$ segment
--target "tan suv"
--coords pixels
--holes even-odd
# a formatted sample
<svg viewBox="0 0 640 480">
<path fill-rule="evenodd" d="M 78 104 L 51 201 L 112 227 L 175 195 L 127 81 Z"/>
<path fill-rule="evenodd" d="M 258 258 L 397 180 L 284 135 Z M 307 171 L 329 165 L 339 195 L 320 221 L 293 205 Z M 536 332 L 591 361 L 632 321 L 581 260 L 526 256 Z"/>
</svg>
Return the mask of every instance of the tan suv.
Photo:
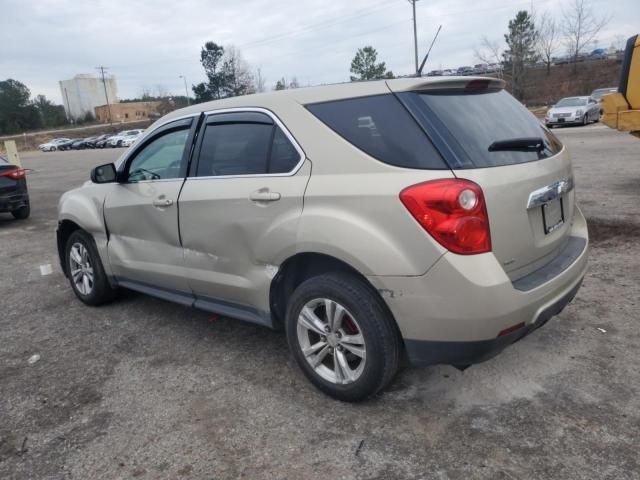
<svg viewBox="0 0 640 480">
<path fill-rule="evenodd" d="M 157 121 L 116 163 L 95 167 L 88 183 L 60 198 L 57 240 L 62 267 L 79 299 L 90 306 L 112 300 L 118 286 L 273 328 L 285 328 L 293 356 L 309 380 L 325 393 L 343 400 L 358 400 L 384 389 L 404 360 L 411 364 L 452 364 L 460 368 L 489 358 L 555 316 L 575 296 L 586 270 L 588 240 L 586 220 L 576 205 L 571 161 L 560 141 L 505 90 L 503 81 L 470 77 L 434 77 L 342 84 L 239 97 L 192 106 L 172 113 Z"/>
</svg>

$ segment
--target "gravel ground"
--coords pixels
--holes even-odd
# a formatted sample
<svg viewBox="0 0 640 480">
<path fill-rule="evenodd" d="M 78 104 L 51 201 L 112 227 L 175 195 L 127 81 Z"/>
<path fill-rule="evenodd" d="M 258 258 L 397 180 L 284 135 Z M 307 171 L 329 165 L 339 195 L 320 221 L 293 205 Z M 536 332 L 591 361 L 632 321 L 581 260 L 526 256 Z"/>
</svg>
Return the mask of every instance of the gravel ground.
<svg viewBox="0 0 640 480">
<path fill-rule="evenodd" d="M 0 479 L 21 479 L 332 478 L 395 479 L 640 479 L 640 345 L 638 305 L 640 298 L 640 140 L 597 126 L 556 130 L 573 155 L 579 202 L 589 221 L 592 241 L 589 272 L 576 299 L 558 317 L 496 358 L 462 372 L 447 366 L 404 370 L 381 396 L 358 405 L 338 403 L 315 391 L 293 364 L 283 334 L 128 292 L 113 305 L 92 309 L 77 301 L 58 267 L 54 237 L 57 200 L 62 192 L 87 179 L 90 167 L 116 158 L 118 150 L 22 154 L 24 165 L 35 170 L 29 177 L 33 217 L 22 223 L 0 214 Z M 52 263 L 54 274 L 42 276 L 38 266 Z M 36 353 L 41 359 L 32 365 L 27 360 Z"/>
</svg>

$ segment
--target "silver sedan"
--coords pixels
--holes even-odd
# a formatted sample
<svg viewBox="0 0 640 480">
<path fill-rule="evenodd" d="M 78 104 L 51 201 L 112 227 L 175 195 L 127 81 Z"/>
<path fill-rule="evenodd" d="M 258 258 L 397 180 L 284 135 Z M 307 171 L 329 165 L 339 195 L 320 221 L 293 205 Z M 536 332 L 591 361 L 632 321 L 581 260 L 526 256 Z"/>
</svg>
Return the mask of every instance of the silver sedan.
<svg viewBox="0 0 640 480">
<path fill-rule="evenodd" d="M 545 123 L 547 127 L 552 127 L 557 125 L 574 124 L 581 124 L 586 125 L 590 123 L 599 121 L 600 117 L 600 109 L 597 101 L 589 96 L 581 96 L 579 97 L 567 97 L 562 99 L 556 104 L 549 109 L 545 116 Z"/>
</svg>

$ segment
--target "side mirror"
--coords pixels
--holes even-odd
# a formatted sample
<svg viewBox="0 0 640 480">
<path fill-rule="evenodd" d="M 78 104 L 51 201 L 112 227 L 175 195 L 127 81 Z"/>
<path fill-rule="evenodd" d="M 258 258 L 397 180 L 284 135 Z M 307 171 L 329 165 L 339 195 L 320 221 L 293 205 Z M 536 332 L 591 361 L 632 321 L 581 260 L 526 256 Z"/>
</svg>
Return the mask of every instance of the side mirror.
<svg viewBox="0 0 640 480">
<path fill-rule="evenodd" d="M 98 184 L 111 183 L 116 182 L 117 178 L 117 174 L 115 166 L 112 162 L 107 164 L 101 165 L 96 167 L 91 170 L 90 178 L 92 182 Z"/>
</svg>

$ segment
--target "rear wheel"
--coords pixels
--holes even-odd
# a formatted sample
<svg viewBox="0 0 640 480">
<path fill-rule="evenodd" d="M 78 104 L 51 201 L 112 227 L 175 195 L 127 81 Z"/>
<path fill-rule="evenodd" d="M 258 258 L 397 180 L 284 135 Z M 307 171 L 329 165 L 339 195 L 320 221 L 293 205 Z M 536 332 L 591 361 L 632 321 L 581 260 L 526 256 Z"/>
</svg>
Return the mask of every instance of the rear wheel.
<svg viewBox="0 0 640 480">
<path fill-rule="evenodd" d="M 14 218 L 17 219 L 22 220 L 27 219 L 30 215 L 30 205 L 26 205 L 18 209 L 11 212 Z"/>
<path fill-rule="evenodd" d="M 81 230 L 77 230 L 72 233 L 67 241 L 65 252 L 65 258 L 68 277 L 72 288 L 77 297 L 85 304 L 95 306 L 109 302 L 115 298 L 116 292 L 110 285 L 92 237 L 87 233 Z"/>
<path fill-rule="evenodd" d="M 381 300 L 368 284 L 353 274 L 345 273 L 332 273 L 314 277 L 304 282 L 295 290 L 288 304 L 286 326 L 289 346 L 299 366 L 310 381 L 323 392 L 337 399 L 345 401 L 359 401 L 376 393 L 387 385 L 398 370 L 401 348 L 401 342 L 393 320 Z"/>
</svg>

